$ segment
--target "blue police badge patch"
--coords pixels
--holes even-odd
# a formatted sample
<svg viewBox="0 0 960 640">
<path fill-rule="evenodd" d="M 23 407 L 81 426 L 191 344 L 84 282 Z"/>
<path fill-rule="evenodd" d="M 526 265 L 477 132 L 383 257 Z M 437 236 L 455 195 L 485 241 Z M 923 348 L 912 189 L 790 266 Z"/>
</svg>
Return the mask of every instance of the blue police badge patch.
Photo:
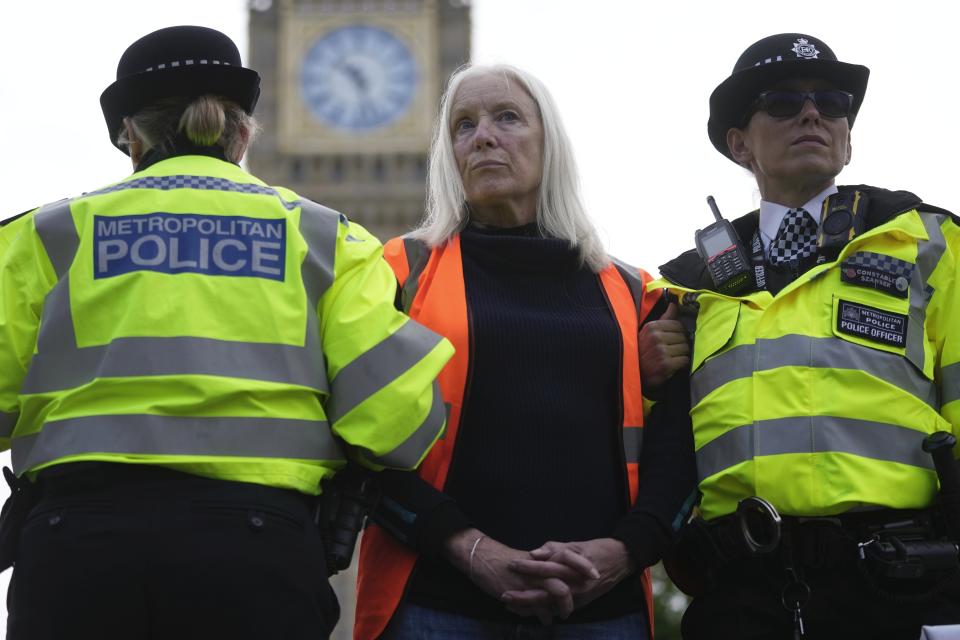
<svg viewBox="0 0 960 640">
<path fill-rule="evenodd" d="M 839 332 L 897 347 L 904 347 L 906 342 L 907 324 L 908 316 L 857 303 L 840 299 L 836 321 L 836 328 Z"/>
<path fill-rule="evenodd" d="M 286 241 L 286 220 L 197 214 L 156 213 L 121 216 L 94 216 L 94 248 L 93 265 L 95 278 L 112 277 L 136 271 L 152 271 L 171 274 L 188 272 L 209 275 L 257 277 L 283 281 L 285 273 Z"/>
<path fill-rule="evenodd" d="M 853 254 L 841 263 L 840 272 L 842 281 L 853 285 L 876 289 L 900 298 L 907 298 L 909 285 L 914 268 L 914 264 L 883 254 L 871 252 L 858 252 Z"/>
</svg>

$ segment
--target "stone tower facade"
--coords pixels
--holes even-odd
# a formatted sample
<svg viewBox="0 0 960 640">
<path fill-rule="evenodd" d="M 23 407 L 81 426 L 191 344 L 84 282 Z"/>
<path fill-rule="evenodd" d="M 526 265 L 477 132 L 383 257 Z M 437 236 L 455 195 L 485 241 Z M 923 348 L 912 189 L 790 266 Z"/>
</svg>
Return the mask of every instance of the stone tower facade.
<svg viewBox="0 0 960 640">
<path fill-rule="evenodd" d="M 280 184 L 345 214 L 384 240 L 409 230 L 424 212 L 427 153 L 440 95 L 447 77 L 470 58 L 470 0 L 251 0 L 249 65 L 263 75 L 262 95 L 256 113 L 264 128 L 248 157 L 251 172 L 271 184 Z"/>
</svg>

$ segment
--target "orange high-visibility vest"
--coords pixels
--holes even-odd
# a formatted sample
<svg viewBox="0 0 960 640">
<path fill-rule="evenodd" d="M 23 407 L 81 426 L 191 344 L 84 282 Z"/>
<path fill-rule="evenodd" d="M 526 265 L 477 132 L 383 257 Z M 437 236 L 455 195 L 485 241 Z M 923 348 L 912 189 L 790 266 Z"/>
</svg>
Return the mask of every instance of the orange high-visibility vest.
<svg viewBox="0 0 960 640">
<path fill-rule="evenodd" d="M 438 490 L 443 490 L 456 443 L 470 355 L 466 301 L 459 235 L 432 250 L 416 239 L 394 238 L 384 245 L 384 257 L 393 269 L 402 288 L 403 306 L 413 319 L 444 336 L 454 345 L 456 353 L 437 377 L 448 409 L 446 434 L 436 442 L 419 469 L 419 475 Z M 643 419 L 638 343 L 638 326 L 659 298 L 661 292 L 645 293 L 645 285 L 653 279 L 645 272 L 618 262 L 609 265 L 597 275 L 616 318 L 622 339 L 622 401 L 624 458 L 631 504 L 636 500 L 639 486 L 639 461 Z M 417 557 L 416 553 L 378 525 L 371 524 L 364 530 L 360 552 L 356 617 L 354 631 L 354 640 L 373 640 L 383 632 L 401 600 Z M 652 631 L 652 597 L 649 568 L 641 576 Z"/>
</svg>

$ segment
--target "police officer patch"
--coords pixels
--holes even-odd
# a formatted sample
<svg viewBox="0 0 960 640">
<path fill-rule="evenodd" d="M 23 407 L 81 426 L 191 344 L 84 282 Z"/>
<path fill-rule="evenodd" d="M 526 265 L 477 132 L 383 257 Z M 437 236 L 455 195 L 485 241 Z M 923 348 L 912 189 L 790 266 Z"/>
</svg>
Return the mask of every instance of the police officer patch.
<svg viewBox="0 0 960 640">
<path fill-rule="evenodd" d="M 871 252 L 857 252 L 842 262 L 840 272 L 842 281 L 851 284 L 868 288 L 873 288 L 900 298 L 906 298 L 908 294 L 909 284 L 914 268 L 913 264 L 887 255 Z"/>
<path fill-rule="evenodd" d="M 121 216 L 94 216 L 94 278 L 106 278 L 136 271 L 152 271 L 172 274 L 187 272 L 211 275 L 257 277 L 284 281 L 286 246 L 286 220 L 197 214 L 156 213 Z"/>
<path fill-rule="evenodd" d="M 907 315 L 891 312 L 865 305 L 839 299 L 836 328 L 839 332 L 898 347 L 905 347 L 907 324 Z"/>
</svg>

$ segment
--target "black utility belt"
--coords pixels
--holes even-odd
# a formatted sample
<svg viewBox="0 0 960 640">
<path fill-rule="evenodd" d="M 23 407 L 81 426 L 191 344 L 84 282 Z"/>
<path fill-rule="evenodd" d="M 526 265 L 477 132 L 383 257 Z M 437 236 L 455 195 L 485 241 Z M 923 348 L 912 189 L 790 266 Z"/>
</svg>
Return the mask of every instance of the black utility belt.
<svg viewBox="0 0 960 640">
<path fill-rule="evenodd" d="M 939 511 L 933 508 L 913 510 L 878 509 L 821 517 L 780 516 L 774 507 L 761 498 L 753 497 L 742 501 L 736 513 L 709 521 L 698 520 L 692 523 L 710 543 L 709 564 L 717 568 L 749 559 L 777 553 L 801 564 L 844 564 L 855 562 L 865 565 L 877 576 L 889 579 L 915 579 L 956 570 L 960 562 L 957 543 L 948 536 Z"/>
<path fill-rule="evenodd" d="M 904 510 L 885 508 L 851 512 L 827 516 L 795 516 L 774 514 L 772 505 L 752 504 L 758 498 L 750 498 L 742 502 L 737 512 L 709 522 L 709 526 L 747 534 L 749 538 L 746 545 L 748 551 L 763 553 L 765 549 L 775 547 L 778 541 L 773 527 L 779 527 L 781 540 L 784 533 L 796 533 L 809 528 L 833 527 L 854 538 L 873 535 L 880 532 L 907 529 L 934 534 L 939 527 L 936 511 L 932 508 Z"/>
<path fill-rule="evenodd" d="M 935 536 L 941 528 L 935 510 L 931 508 L 906 510 L 884 508 L 844 513 L 830 516 L 781 516 L 771 504 L 762 498 L 750 497 L 740 502 L 736 512 L 710 521 L 700 521 L 705 529 L 720 547 L 721 552 L 734 557 L 746 555 L 762 555 L 778 548 L 784 540 L 811 529 L 839 531 L 850 540 L 868 539 L 892 531 L 921 535 Z"/>
</svg>

